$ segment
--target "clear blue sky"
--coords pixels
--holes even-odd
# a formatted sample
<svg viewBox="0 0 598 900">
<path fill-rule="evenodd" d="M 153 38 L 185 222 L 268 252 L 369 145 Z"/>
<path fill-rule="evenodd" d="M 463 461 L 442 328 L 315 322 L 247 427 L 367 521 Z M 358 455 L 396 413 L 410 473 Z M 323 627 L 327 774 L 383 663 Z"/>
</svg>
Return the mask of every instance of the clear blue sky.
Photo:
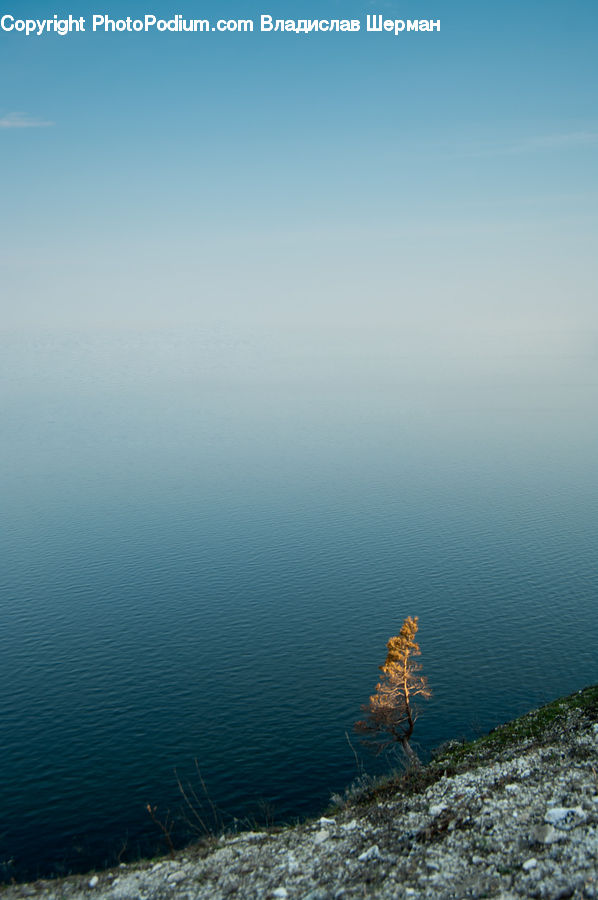
<svg viewBox="0 0 598 900">
<path fill-rule="evenodd" d="M 340 34 L 80 35 L 33 37 L 0 33 L 0 155 L 3 175 L 0 256 L 4 324 L 28 327 L 35 324 L 104 326 L 262 322 L 284 334 L 319 329 L 328 336 L 344 329 L 374 341 L 441 322 L 456 333 L 507 333 L 558 341 L 564 332 L 585 337 L 595 328 L 598 108 L 598 5 L 592 0 L 487 3 L 439 0 L 401 4 L 330 0 L 318 3 L 146 3 L 109 3 L 113 18 L 143 15 L 225 18 L 258 16 L 360 18 L 379 12 L 388 17 L 441 19 L 440 34 Z M 75 3 L 70 7 L 24 0 L 2 10 L 24 18 L 103 12 L 102 4 Z"/>
</svg>

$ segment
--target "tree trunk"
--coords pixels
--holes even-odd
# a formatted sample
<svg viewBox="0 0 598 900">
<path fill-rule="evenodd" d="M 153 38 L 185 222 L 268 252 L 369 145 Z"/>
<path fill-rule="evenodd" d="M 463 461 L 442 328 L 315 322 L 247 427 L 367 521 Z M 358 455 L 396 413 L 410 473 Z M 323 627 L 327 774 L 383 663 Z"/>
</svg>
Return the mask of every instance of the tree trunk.
<svg viewBox="0 0 598 900">
<path fill-rule="evenodd" d="M 417 755 L 411 746 L 407 738 L 401 738 L 402 747 L 409 761 L 409 764 L 414 768 L 419 768 L 421 764 Z"/>
</svg>

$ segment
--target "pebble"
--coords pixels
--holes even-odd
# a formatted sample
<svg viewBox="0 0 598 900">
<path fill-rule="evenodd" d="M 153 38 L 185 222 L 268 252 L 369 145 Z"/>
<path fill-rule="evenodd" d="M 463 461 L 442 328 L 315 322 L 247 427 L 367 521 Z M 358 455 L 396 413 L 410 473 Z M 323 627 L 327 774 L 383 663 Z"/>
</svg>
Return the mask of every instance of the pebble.
<svg viewBox="0 0 598 900">
<path fill-rule="evenodd" d="M 88 883 L 89 888 L 94 888 L 98 885 L 99 881 L 99 877 L 97 875 L 93 875 L 95 876 L 92 876 Z"/>
<path fill-rule="evenodd" d="M 367 850 L 363 852 L 358 856 L 358 860 L 364 862 L 372 860 L 382 858 L 377 844 L 373 845 Z"/>
<path fill-rule="evenodd" d="M 532 834 L 532 837 L 535 842 L 548 845 L 564 839 L 565 835 L 561 832 L 559 833 L 551 824 L 546 824 L 537 827 Z"/>
<path fill-rule="evenodd" d="M 429 814 L 434 817 L 438 816 L 447 809 L 446 804 L 434 804 L 429 807 Z"/>
<path fill-rule="evenodd" d="M 546 822 L 561 829 L 570 829 L 585 821 L 586 815 L 581 807 L 552 807 L 546 811 L 544 818 Z"/>
<path fill-rule="evenodd" d="M 295 874 L 300 868 L 297 860 L 293 852 L 289 851 L 287 855 L 286 864 L 287 869 L 289 874 Z"/>
<path fill-rule="evenodd" d="M 336 820 L 332 818 L 322 817 L 319 820 L 319 824 L 323 827 L 329 825 L 335 826 L 336 824 Z"/>
</svg>

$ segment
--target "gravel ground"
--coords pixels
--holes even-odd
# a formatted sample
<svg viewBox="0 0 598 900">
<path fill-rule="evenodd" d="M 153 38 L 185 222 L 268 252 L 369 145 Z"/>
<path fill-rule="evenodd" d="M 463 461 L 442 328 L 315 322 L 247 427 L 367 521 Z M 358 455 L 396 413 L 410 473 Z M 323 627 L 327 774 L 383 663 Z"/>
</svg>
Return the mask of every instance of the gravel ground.
<svg viewBox="0 0 598 900">
<path fill-rule="evenodd" d="M 95 874 L 0 888 L 1 900 L 17 898 L 108 898 L 112 900 L 219 900 L 223 898 L 301 898 L 305 900 L 344 900 L 367 897 L 394 898 L 541 898 L 545 900 L 598 897 L 598 688 L 588 688 L 496 730 L 473 744 L 450 744 L 429 766 L 362 793 L 351 792 L 325 817 L 288 828 L 225 836 L 167 859 L 128 865 Z"/>
</svg>

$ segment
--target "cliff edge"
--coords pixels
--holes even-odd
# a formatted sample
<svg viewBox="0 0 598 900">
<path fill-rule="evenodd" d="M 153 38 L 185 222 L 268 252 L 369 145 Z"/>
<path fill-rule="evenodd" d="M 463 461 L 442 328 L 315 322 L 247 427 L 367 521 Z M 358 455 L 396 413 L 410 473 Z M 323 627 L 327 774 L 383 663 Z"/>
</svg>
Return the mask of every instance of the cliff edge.
<svg viewBox="0 0 598 900">
<path fill-rule="evenodd" d="M 104 898 L 108 900 L 199 900 L 300 898 L 304 900 L 348 900 L 352 898 L 481 898 L 561 900 L 565 898 L 598 898 L 598 685 L 548 704 L 468 744 L 450 742 L 427 766 L 357 793 L 351 791 L 327 816 L 291 827 L 224 836 L 178 854 L 174 858 L 128 865 L 94 874 L 0 888 L 0 900 L 29 897 L 45 900 Z"/>
</svg>

